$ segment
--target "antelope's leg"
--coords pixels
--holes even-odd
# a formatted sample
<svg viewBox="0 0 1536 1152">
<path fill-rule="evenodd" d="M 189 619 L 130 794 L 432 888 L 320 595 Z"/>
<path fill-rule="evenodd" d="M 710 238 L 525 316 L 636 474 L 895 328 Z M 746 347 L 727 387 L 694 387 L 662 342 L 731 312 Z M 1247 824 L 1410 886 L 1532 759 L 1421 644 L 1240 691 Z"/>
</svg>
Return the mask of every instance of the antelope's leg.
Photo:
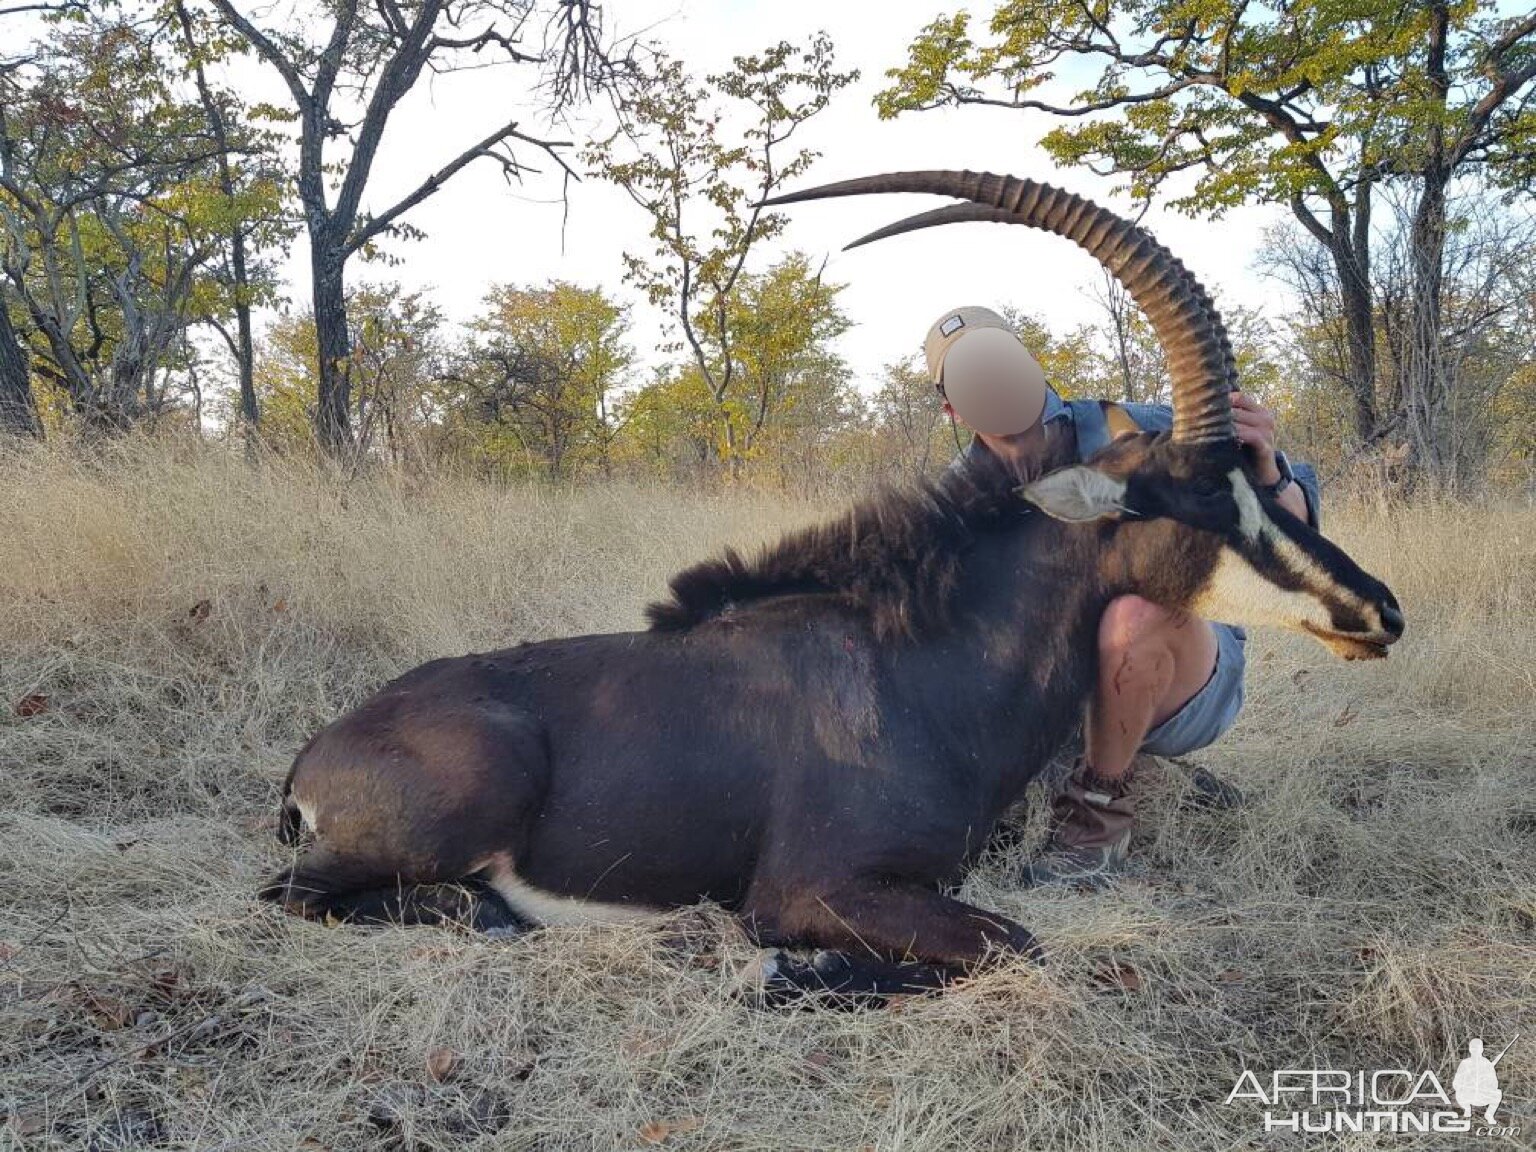
<svg viewBox="0 0 1536 1152">
<path fill-rule="evenodd" d="M 517 917 L 490 887 L 477 879 L 468 878 L 455 884 L 403 885 L 346 894 L 333 899 L 327 912 L 338 919 L 352 923 L 439 926 L 459 926 L 480 932 L 505 934 L 526 929 L 529 925 Z"/>
<path fill-rule="evenodd" d="M 467 876 L 454 881 L 421 884 L 398 876 L 391 878 L 377 870 L 371 872 L 322 848 L 306 848 L 295 862 L 274 877 L 258 892 L 260 898 L 280 903 L 290 912 L 314 920 L 334 919 L 354 923 L 413 925 L 459 925 L 483 932 L 506 932 L 528 927 L 480 876 Z"/>
<path fill-rule="evenodd" d="M 762 963 L 760 1001 L 767 1005 L 788 1005 L 820 992 L 855 998 L 878 1007 L 890 995 L 919 993 L 940 989 L 964 975 L 963 969 L 941 965 L 881 960 L 867 954 L 858 955 L 837 951 L 821 951 L 808 959 L 780 951 L 765 957 Z"/>
<path fill-rule="evenodd" d="M 991 954 L 1021 954 L 1039 960 L 1043 954 L 1033 935 L 1007 917 L 972 906 L 919 885 L 891 885 L 871 881 L 842 887 L 829 894 L 804 898 L 789 916 L 770 923 L 774 940 L 809 945 L 828 950 L 809 964 L 781 953 L 770 958 L 764 971 L 769 992 L 783 991 L 785 985 L 803 990 L 876 995 L 937 988 L 972 971 Z"/>
</svg>

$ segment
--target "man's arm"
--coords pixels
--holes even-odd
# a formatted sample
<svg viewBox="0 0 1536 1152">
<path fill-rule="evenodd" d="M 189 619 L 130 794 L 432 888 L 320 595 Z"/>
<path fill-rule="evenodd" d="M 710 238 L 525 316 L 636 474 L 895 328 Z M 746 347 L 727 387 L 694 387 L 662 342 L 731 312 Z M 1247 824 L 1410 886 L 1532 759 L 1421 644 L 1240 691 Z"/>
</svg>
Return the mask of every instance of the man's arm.
<svg viewBox="0 0 1536 1152">
<path fill-rule="evenodd" d="M 1320 530 L 1320 482 L 1314 467 L 1310 464 L 1299 461 L 1290 461 L 1295 483 L 1281 497 L 1281 502 L 1285 504 L 1285 498 L 1290 492 L 1300 493 L 1304 507 L 1300 510 L 1288 504 L 1290 510 L 1315 530 Z"/>
</svg>

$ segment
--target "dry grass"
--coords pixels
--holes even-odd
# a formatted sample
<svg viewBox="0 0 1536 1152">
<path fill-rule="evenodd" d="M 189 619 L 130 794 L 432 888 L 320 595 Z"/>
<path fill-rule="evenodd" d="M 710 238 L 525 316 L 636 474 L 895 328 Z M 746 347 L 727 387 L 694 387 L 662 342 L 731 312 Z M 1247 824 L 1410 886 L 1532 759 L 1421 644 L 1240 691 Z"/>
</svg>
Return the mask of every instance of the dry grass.
<svg viewBox="0 0 1536 1152">
<path fill-rule="evenodd" d="M 1347 667 L 1300 640 L 1257 634 L 1250 643 L 1249 707 L 1235 732 L 1200 758 L 1251 794 L 1239 812 L 1183 811 L 1179 770 L 1147 793 L 1138 852 L 1147 874 L 1100 895 L 1020 891 L 1005 857 L 971 877 L 964 894 L 1035 927 L 1053 955 L 1045 970 L 1012 969 L 886 1013 L 759 1012 L 740 1005 L 732 988 L 751 953 L 722 917 L 690 912 L 671 931 L 557 930 L 503 942 L 440 931 L 329 929 L 289 920 L 249 895 L 278 858 L 269 833 L 279 779 L 305 735 L 389 676 L 426 657 L 571 632 L 629 628 L 674 567 L 727 541 L 751 542 L 813 512 L 760 497 L 712 498 L 622 487 L 561 494 L 452 482 L 337 485 L 307 472 L 133 446 L 91 466 L 39 451 L 0 462 L 0 1105 L 0 1146 L 231 1148 L 702 1148 L 1213 1148 L 1294 1146 L 1296 1138 L 1261 1136 L 1253 1107 L 1224 1101 L 1241 1067 L 1435 1068 L 1447 1082 L 1466 1037 L 1526 1035 L 1499 1069 L 1522 1146 L 1536 1130 L 1536 799 L 1531 790 L 1536 513 L 1528 508 L 1334 509 L 1329 526 L 1401 595 L 1410 635 L 1388 663 Z M 1356 1137 L 1341 1146 L 1459 1146 L 1478 1137 Z"/>
</svg>

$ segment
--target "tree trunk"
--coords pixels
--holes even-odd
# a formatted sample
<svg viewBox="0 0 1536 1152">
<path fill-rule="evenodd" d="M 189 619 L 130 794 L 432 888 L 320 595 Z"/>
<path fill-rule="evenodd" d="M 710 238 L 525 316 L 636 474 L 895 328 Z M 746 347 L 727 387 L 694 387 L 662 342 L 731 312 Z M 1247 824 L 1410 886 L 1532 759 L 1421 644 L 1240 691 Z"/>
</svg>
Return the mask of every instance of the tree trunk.
<svg viewBox="0 0 1536 1152">
<path fill-rule="evenodd" d="M 29 302 L 29 318 L 35 331 L 39 332 L 47 342 L 54 362 L 51 373 L 54 383 L 65 390 L 69 397 L 72 410 L 76 416 L 88 422 L 98 405 L 97 390 L 88 371 L 77 355 L 58 319 L 47 312 L 33 302 Z"/>
<path fill-rule="evenodd" d="M 28 357 L 18 340 L 3 298 L 0 298 L 0 433 L 41 438 L 42 432 L 31 390 Z"/>
<path fill-rule="evenodd" d="M 336 247 L 311 234 L 313 303 L 318 355 L 318 387 L 314 423 L 317 440 L 326 452 L 339 459 L 348 457 L 356 445 L 350 418 L 351 386 L 351 348 L 341 256 Z"/>
<path fill-rule="evenodd" d="M 248 447 L 259 421 L 259 410 L 254 385 L 254 356 L 245 227 L 237 220 L 229 231 L 233 299 L 237 326 L 236 353 L 239 388 L 239 414 L 245 427 Z M 176 7 L 189 55 L 195 62 L 194 70 L 201 101 L 218 151 L 220 190 L 228 205 L 234 205 L 235 183 L 230 157 L 230 144 L 227 120 L 207 81 L 206 74 L 197 49 L 190 16 L 184 3 L 178 1 Z"/>
<path fill-rule="evenodd" d="M 1441 172 L 1426 174 L 1410 231 L 1410 259 L 1412 294 L 1407 363 L 1402 387 L 1404 409 L 1418 469 L 1442 482 L 1454 485 L 1458 468 L 1449 420 L 1451 386 L 1442 346 L 1442 304 L 1447 176 Z"/>
<path fill-rule="evenodd" d="M 1457 463 L 1449 416 L 1452 383 L 1448 378 L 1442 342 L 1442 301 L 1447 189 L 1453 172 L 1447 154 L 1444 118 L 1449 89 L 1447 66 L 1449 8 L 1445 0 L 1430 3 L 1425 72 L 1434 106 L 1424 133 L 1422 185 L 1410 232 L 1411 307 L 1406 378 L 1403 382 L 1403 402 L 1418 468 L 1436 479 L 1454 485 L 1457 478 Z"/>
<path fill-rule="evenodd" d="M 232 258 L 234 279 L 237 334 L 237 364 L 239 384 L 239 412 L 247 430 L 257 429 L 259 422 L 259 410 L 254 381 L 254 341 L 243 230 L 237 224 L 232 233 Z"/>
<path fill-rule="evenodd" d="M 1376 400 L 1376 340 L 1372 292 L 1369 276 L 1369 257 L 1352 243 L 1334 246 L 1333 256 L 1339 280 L 1346 339 L 1346 384 L 1353 400 L 1356 435 L 1362 443 L 1369 442 L 1378 432 L 1379 416 Z"/>
<path fill-rule="evenodd" d="M 1369 443 L 1379 432 L 1379 407 L 1376 397 L 1376 340 L 1370 252 L 1371 180 L 1363 176 L 1356 185 L 1353 203 L 1337 189 L 1327 197 L 1331 216 L 1328 226 L 1323 225 L 1298 195 L 1292 199 L 1293 214 L 1329 254 L 1334 267 L 1345 334 L 1344 362 L 1339 368 L 1353 404 L 1355 432 L 1360 443 Z"/>
</svg>

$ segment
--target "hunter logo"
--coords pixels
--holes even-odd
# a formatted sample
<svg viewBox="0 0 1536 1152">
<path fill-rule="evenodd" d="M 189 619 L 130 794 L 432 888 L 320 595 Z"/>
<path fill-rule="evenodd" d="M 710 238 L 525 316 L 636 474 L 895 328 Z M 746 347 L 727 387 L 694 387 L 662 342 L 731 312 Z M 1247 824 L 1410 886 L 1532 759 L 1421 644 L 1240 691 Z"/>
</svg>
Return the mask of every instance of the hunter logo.
<svg viewBox="0 0 1536 1152">
<path fill-rule="evenodd" d="M 1474 1109 L 1486 1109 L 1484 1120 L 1490 1125 L 1494 1123 L 1496 1110 L 1502 1098 L 1495 1067 L 1514 1040 L 1491 1061 L 1483 1056 L 1483 1041 L 1479 1038 L 1472 1038 L 1468 1045 L 1469 1055 L 1459 1063 L 1453 1082 L 1453 1090 L 1458 1107 L 1469 1117 Z"/>
<path fill-rule="evenodd" d="M 1496 1067 L 1515 1042 L 1516 1035 L 1491 1060 L 1483 1055 L 1483 1040 L 1473 1037 L 1452 1078 L 1452 1092 L 1448 1094 L 1434 1071 L 1413 1072 L 1408 1070 L 1277 1069 L 1263 1079 L 1251 1070 L 1243 1070 L 1227 1099 L 1229 1105 L 1246 1100 L 1263 1107 L 1263 1130 L 1314 1133 L 1339 1132 L 1468 1133 L 1476 1135 L 1518 1136 L 1519 1126 L 1499 1126 L 1495 1115 L 1503 1099 Z"/>
</svg>

